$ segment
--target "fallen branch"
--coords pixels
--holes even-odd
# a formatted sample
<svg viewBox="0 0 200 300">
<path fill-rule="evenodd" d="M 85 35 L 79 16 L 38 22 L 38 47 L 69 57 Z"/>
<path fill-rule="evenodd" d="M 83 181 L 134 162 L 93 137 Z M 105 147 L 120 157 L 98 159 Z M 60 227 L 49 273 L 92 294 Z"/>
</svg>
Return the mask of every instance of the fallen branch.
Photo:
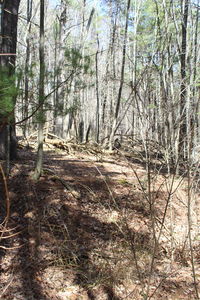
<svg viewBox="0 0 200 300">
<path fill-rule="evenodd" d="M 46 168 L 44 168 L 43 171 L 47 173 L 53 174 L 52 179 L 58 180 L 71 194 L 72 196 L 76 198 L 80 198 L 80 193 L 76 190 L 69 184 L 63 179 L 56 174 L 55 172 L 50 169 Z"/>
</svg>

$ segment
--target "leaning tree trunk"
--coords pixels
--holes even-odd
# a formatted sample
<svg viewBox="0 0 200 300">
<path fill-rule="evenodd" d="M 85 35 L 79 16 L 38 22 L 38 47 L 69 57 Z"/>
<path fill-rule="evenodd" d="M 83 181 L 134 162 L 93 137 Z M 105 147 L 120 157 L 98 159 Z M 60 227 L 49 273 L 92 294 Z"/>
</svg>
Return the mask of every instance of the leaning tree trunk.
<svg viewBox="0 0 200 300">
<path fill-rule="evenodd" d="M 18 11 L 20 0 L 0 0 L 0 76 L 0 86 L 1 90 L 0 95 L 0 158 L 9 160 L 16 157 L 16 145 L 15 130 L 14 125 L 14 110 L 16 95 L 16 90 L 12 88 L 15 86 L 15 81 L 13 76 L 15 69 L 16 48 L 17 36 L 17 31 Z M 4 90 L 7 90 L 6 95 Z"/>
</svg>

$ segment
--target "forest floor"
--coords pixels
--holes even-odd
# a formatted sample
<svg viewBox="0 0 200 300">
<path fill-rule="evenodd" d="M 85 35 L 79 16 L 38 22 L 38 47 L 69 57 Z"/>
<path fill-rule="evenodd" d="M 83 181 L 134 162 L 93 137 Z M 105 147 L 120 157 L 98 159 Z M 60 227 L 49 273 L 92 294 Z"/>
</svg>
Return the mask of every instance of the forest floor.
<svg viewBox="0 0 200 300">
<path fill-rule="evenodd" d="M 79 151 L 69 154 L 62 150 L 52 151 L 45 151 L 44 162 L 44 174 L 38 182 L 31 181 L 36 155 L 34 150 L 20 149 L 19 154 L 19 159 L 13 162 L 11 173 L 8 183 L 11 206 L 11 212 L 6 231 L 1 233 L 0 266 L 0 299 L 19 300 L 116 300 L 164 299 L 196 299 L 195 289 L 188 236 L 188 199 L 187 179 L 170 174 L 160 167 L 152 168 L 148 174 L 144 163 L 138 159 L 115 152 L 110 153 L 92 154 L 86 151 Z M 191 207 L 193 253 L 196 273 L 197 288 L 200 281 L 200 213 L 200 201 L 197 194 L 192 194 Z M 1 193 L 1 208 L 5 203 L 4 194 Z M 9 235 L 14 235 L 6 239 L 1 238 Z M 3 189 L 3 183 L 1 183 L 1 192 Z"/>
</svg>

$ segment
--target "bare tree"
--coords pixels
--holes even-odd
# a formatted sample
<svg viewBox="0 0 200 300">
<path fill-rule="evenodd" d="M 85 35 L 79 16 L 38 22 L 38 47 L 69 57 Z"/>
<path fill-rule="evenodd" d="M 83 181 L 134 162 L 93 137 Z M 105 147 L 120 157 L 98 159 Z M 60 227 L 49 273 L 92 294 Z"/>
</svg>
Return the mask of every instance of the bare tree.
<svg viewBox="0 0 200 300">
<path fill-rule="evenodd" d="M 185 1 L 182 0 L 181 4 L 182 4 L 183 13 L 182 30 L 182 40 L 180 57 L 181 67 L 181 77 L 180 98 L 180 114 L 181 118 L 179 134 L 179 156 L 184 157 L 184 144 L 187 148 L 186 139 L 187 141 L 187 127 L 186 106 L 187 88 L 186 79 L 187 81 L 186 70 L 186 64 L 187 38 L 187 34 L 188 16 L 189 0 L 185 0 Z"/>
<path fill-rule="evenodd" d="M 127 2 L 126 17 L 125 28 L 123 45 L 122 60 L 121 73 L 120 80 L 120 84 L 118 92 L 117 100 L 115 108 L 114 118 L 112 126 L 112 130 L 110 135 L 109 144 L 109 148 L 112 149 L 113 142 L 117 127 L 117 123 L 119 114 L 121 101 L 123 85 L 124 85 L 124 75 L 125 69 L 126 55 L 127 43 L 128 25 L 129 20 L 130 2 L 132 1 L 128 0 Z"/>
<path fill-rule="evenodd" d="M 45 120 L 44 109 L 43 111 L 44 99 L 44 86 L 45 70 L 44 49 L 44 11 L 45 9 L 44 4 L 44 0 L 41 0 L 40 5 L 40 46 L 39 50 L 40 64 L 40 68 L 39 89 L 39 99 L 38 103 L 40 107 L 39 109 L 38 116 L 38 142 L 37 157 L 35 170 L 33 178 L 36 180 L 38 180 L 42 173 L 43 157 L 43 144 L 44 138 L 43 129 Z"/>
<path fill-rule="evenodd" d="M 25 119 L 28 115 L 29 97 L 29 84 L 30 78 L 29 80 L 30 64 L 30 54 L 31 56 L 30 47 L 30 42 L 31 24 L 32 10 L 33 0 L 28 0 L 27 3 L 27 27 L 26 46 L 26 54 L 25 69 L 24 88 L 24 105 L 23 109 L 24 113 L 23 116 Z M 23 131 L 23 132 L 26 137 L 27 131 L 27 124 L 28 120 L 24 122 Z"/>
</svg>

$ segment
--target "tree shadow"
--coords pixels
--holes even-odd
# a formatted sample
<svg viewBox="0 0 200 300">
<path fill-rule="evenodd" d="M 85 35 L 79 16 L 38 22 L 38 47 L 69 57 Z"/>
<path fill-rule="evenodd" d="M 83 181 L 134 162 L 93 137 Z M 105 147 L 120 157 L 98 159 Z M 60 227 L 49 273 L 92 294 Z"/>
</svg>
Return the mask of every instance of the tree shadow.
<svg viewBox="0 0 200 300">
<path fill-rule="evenodd" d="M 43 201 L 41 201 L 40 197 L 37 193 L 37 184 L 33 183 L 29 178 L 28 174 L 29 170 L 25 168 L 21 165 L 22 169 L 12 178 L 12 190 L 16 196 L 13 200 L 11 209 L 12 213 L 11 218 L 12 222 L 20 223 L 20 226 L 22 230 L 18 237 L 19 244 L 18 251 L 16 255 L 18 262 L 18 266 L 21 277 L 21 292 L 25 299 L 32 299 L 34 300 L 39 299 L 43 300 L 47 300 L 50 298 L 43 292 L 43 288 L 40 281 L 37 279 L 39 275 L 40 271 L 40 260 L 39 253 L 38 249 L 40 245 L 40 226 L 41 214 L 43 210 Z"/>
<path fill-rule="evenodd" d="M 53 232 L 54 239 L 58 245 L 62 245 L 62 249 L 59 254 L 62 255 L 62 261 L 65 261 L 66 267 L 67 268 L 72 264 L 74 264 L 75 277 L 74 278 L 74 283 L 86 290 L 89 299 L 96 299 L 97 295 L 91 286 L 95 287 L 100 281 L 104 292 L 107 296 L 107 299 L 113 299 L 120 300 L 121 298 L 116 295 L 114 290 L 117 283 L 115 276 L 110 269 L 109 263 L 103 270 L 96 263 L 94 264 L 92 257 L 94 255 L 98 256 L 98 260 L 112 260 L 113 258 L 112 254 L 108 255 L 107 252 L 109 243 L 112 241 L 112 243 L 118 245 L 124 240 L 124 236 L 116 224 L 103 222 L 79 209 L 75 209 L 64 203 L 59 209 L 59 214 L 57 206 L 51 204 L 51 212 L 54 208 L 55 212 L 56 212 L 54 216 L 47 217 L 45 224 L 52 223 L 57 229 L 62 222 L 67 229 L 67 236 L 59 231 Z M 140 240 L 140 244 L 145 243 L 145 248 L 150 241 L 150 237 L 143 233 L 137 233 L 137 239 Z M 47 232 L 49 231 L 48 226 L 44 225 L 43 230 Z M 57 251 L 56 247 L 53 251 Z M 105 278 L 107 278 L 107 282 L 105 282 Z M 63 241 L 67 241 L 64 244 Z"/>
<path fill-rule="evenodd" d="M 52 170 L 72 185 L 80 193 L 79 197 L 73 196 L 60 181 L 56 180 L 52 175 L 46 174 L 36 183 L 31 181 L 29 175 L 34 163 L 33 156 L 29 157 L 29 161 L 21 159 L 11 179 L 10 190 L 14 195 L 11 208 L 12 212 L 11 219 L 12 223 L 20 226 L 23 231 L 17 238 L 20 246 L 14 259 L 18 259 L 18 266 L 21 276 L 22 292 L 25 299 L 53 300 L 53 296 L 48 296 L 47 288 L 40 278 L 49 265 L 59 260 L 63 262 L 58 267 L 73 271 L 73 284 L 86 291 L 89 299 L 97 299 L 97 293 L 93 287 L 101 286 L 101 293 L 109 299 L 118 300 L 122 299 L 115 293 L 115 287 L 120 280 L 112 270 L 116 266 L 111 262 L 119 258 L 114 253 L 110 253 L 109 246 L 111 242 L 116 247 L 127 242 L 125 238 L 132 238 L 124 226 L 123 233 L 115 222 L 103 220 L 95 215 L 96 209 L 106 208 L 110 211 L 117 208 L 120 212 L 125 208 L 139 213 L 148 219 L 148 210 L 144 206 L 144 201 L 140 205 L 141 197 L 140 192 L 135 192 L 131 195 L 117 196 L 113 202 L 107 185 L 94 166 L 89 166 L 77 160 L 67 160 L 60 156 L 55 157 L 48 154 L 44 161 L 45 167 Z M 135 232 L 131 229 L 134 237 L 135 247 L 147 249 L 151 247 L 151 237 L 149 232 Z M 118 172 L 110 172 L 109 177 L 111 178 L 109 182 L 111 188 L 113 184 L 112 177 L 118 175 Z M 101 172 L 106 175 L 108 171 L 101 166 Z M 45 251 L 49 253 L 47 257 L 43 256 Z M 95 191 L 96 199 L 91 191 Z M 103 267 L 98 266 L 102 263 Z"/>
</svg>

